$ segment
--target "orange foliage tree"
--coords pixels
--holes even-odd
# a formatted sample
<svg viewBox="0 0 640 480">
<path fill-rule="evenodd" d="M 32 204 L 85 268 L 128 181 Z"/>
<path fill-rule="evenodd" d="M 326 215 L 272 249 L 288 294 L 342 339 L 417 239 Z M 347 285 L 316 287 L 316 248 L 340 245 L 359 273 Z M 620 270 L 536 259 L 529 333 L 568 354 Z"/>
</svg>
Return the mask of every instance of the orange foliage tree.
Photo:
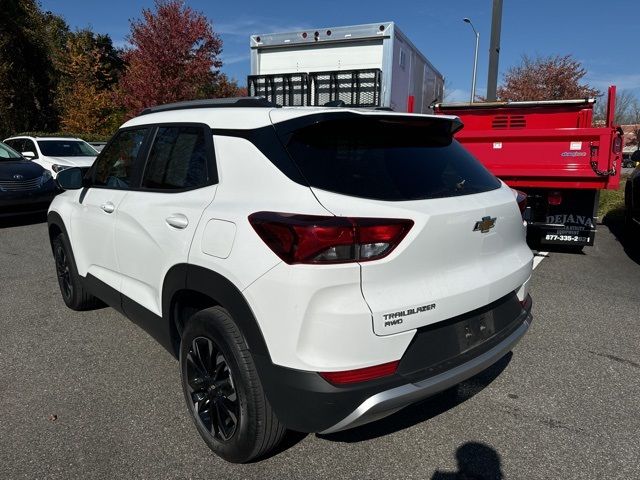
<svg viewBox="0 0 640 480">
<path fill-rule="evenodd" d="M 118 127 L 122 116 L 115 102 L 114 89 L 122 66 L 122 62 L 113 48 L 109 37 L 95 34 L 87 29 L 70 35 L 66 43 L 65 49 L 58 66 L 61 76 L 57 94 L 57 103 L 61 112 L 60 123 L 64 130 L 75 132 L 109 135 Z"/>
<path fill-rule="evenodd" d="M 128 117 L 136 115 L 145 108 L 154 105 L 206 97 L 216 79 L 216 72 L 222 64 L 219 56 L 222 50 L 222 41 L 213 31 L 211 23 L 204 15 L 193 10 L 180 0 L 156 0 L 155 13 L 147 8 L 142 11 L 142 20 L 131 21 L 131 33 L 128 40 L 132 47 L 124 52 L 123 58 L 127 64 L 127 68 L 120 82 L 120 100 L 126 111 Z"/>
<path fill-rule="evenodd" d="M 524 55 L 520 65 L 510 68 L 505 75 L 503 84 L 497 90 L 497 99 L 515 101 L 552 100 L 574 99 L 600 96 L 600 91 L 586 84 L 581 83 L 587 72 L 579 61 L 575 60 L 571 55 L 560 56 L 538 57 L 534 58 Z"/>
</svg>

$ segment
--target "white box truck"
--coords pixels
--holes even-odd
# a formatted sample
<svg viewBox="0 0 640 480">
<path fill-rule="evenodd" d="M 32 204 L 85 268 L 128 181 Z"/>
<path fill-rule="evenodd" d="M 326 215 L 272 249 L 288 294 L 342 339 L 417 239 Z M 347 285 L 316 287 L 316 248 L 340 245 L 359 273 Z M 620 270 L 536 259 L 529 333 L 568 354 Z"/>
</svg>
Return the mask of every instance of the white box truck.
<svg viewBox="0 0 640 480">
<path fill-rule="evenodd" d="M 251 74 L 248 78 L 249 96 L 261 96 L 277 104 L 285 106 L 308 106 L 339 105 L 374 108 L 384 108 L 403 112 L 431 113 L 433 104 L 443 101 L 444 77 L 410 41 L 392 21 L 372 24 L 254 35 L 250 36 L 251 58 Z"/>
</svg>

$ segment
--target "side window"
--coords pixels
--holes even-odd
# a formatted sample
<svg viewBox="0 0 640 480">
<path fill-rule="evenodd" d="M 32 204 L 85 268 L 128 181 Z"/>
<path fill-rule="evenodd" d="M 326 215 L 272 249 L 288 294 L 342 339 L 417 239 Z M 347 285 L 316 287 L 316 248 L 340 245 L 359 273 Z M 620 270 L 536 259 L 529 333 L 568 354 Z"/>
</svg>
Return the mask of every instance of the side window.
<svg viewBox="0 0 640 480">
<path fill-rule="evenodd" d="M 38 151 L 36 148 L 35 144 L 32 140 L 28 139 L 24 139 L 24 143 L 22 147 L 24 150 L 22 151 L 26 151 L 33 152 L 34 156 L 33 158 L 38 158 Z"/>
<path fill-rule="evenodd" d="M 118 133 L 111 143 L 109 143 L 98 156 L 94 165 L 94 171 L 92 185 L 118 189 L 129 189 L 140 177 L 140 162 L 137 161 L 138 155 L 149 128 L 140 128 L 127 130 Z"/>
<path fill-rule="evenodd" d="M 21 153 L 26 150 L 22 149 L 23 145 L 23 139 L 13 139 L 5 142 L 8 145 L 12 148 L 20 153 Z"/>
<path fill-rule="evenodd" d="M 147 162 L 142 181 L 142 187 L 150 189 L 175 190 L 188 189 L 200 187 L 210 183 L 207 166 L 208 154 L 204 128 L 197 126 L 164 126 L 158 128 Z"/>
</svg>

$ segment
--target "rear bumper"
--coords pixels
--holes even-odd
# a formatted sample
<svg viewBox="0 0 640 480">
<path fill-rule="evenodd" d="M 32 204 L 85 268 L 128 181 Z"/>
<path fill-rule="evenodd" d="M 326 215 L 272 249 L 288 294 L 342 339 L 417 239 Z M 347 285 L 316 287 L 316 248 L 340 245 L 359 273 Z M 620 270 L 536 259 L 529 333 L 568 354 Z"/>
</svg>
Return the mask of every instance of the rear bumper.
<svg viewBox="0 0 640 480">
<path fill-rule="evenodd" d="M 521 325 L 510 335 L 500 343 L 488 351 L 469 361 L 442 373 L 418 382 L 404 385 L 373 395 L 360 404 L 357 408 L 346 417 L 321 433 L 331 433 L 356 427 L 387 416 L 409 405 L 447 389 L 474 376 L 492 365 L 509 352 L 527 331 L 532 320 L 532 316 L 529 312 Z"/>
<path fill-rule="evenodd" d="M 253 356 L 268 399 L 279 419 L 288 428 L 296 431 L 331 433 L 355 427 L 387 416 L 410 404 L 438 393 L 473 376 L 492 365 L 510 351 L 528 329 L 532 321 L 530 296 L 523 307 L 514 307 L 515 293 L 484 308 L 443 322 L 442 326 L 434 327 L 418 333 L 402 358 L 396 374 L 381 379 L 344 386 L 331 385 L 316 373 L 290 369 L 272 364 L 268 359 L 258 355 Z M 495 325 L 496 333 L 472 348 L 466 348 L 459 339 L 458 332 L 469 328 L 477 333 L 479 324 Z"/>
</svg>

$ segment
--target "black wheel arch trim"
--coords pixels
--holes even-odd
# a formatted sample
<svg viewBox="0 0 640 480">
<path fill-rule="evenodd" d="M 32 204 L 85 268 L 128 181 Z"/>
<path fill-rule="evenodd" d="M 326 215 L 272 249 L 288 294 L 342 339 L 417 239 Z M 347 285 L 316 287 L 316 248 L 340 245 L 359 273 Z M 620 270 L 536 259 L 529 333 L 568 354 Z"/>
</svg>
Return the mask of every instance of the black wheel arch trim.
<svg viewBox="0 0 640 480">
<path fill-rule="evenodd" d="M 261 329 L 252 310 L 240 290 L 230 281 L 222 275 L 218 273 L 200 266 L 189 264 L 179 264 L 174 266 L 168 271 L 163 285 L 162 300 L 163 317 L 175 323 L 173 312 L 173 301 L 181 291 L 195 292 L 209 297 L 217 304 L 228 310 L 245 337 L 250 351 L 255 354 L 270 357 Z"/>
<path fill-rule="evenodd" d="M 47 219 L 48 229 L 50 240 L 52 240 L 51 235 L 51 231 L 53 226 L 57 227 L 65 236 L 69 239 L 65 225 L 63 220 L 59 213 L 54 211 L 50 211 L 47 215 Z"/>
</svg>

